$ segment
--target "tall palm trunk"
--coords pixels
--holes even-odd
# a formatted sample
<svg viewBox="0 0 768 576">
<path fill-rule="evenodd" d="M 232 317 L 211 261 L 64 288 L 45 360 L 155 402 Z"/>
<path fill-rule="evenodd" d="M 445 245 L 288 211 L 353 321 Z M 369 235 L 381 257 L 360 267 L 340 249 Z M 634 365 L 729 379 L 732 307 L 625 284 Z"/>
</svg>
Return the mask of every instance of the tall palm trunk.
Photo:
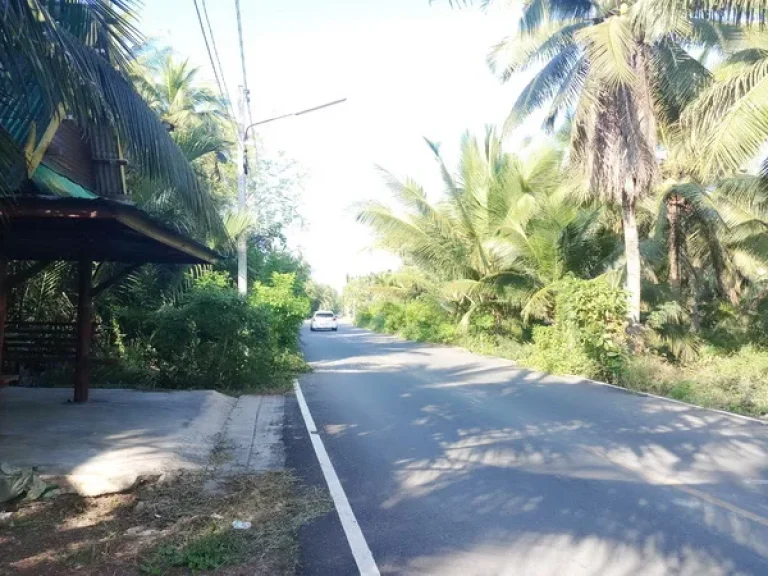
<svg viewBox="0 0 768 576">
<path fill-rule="evenodd" d="M 628 319 L 631 325 L 640 323 L 641 286 L 641 262 L 639 246 L 639 238 L 636 215 L 636 198 L 634 192 L 634 182 L 629 181 L 622 192 L 622 217 L 625 248 L 626 270 L 626 288 L 628 295 Z"/>
<path fill-rule="evenodd" d="M 681 282 L 680 273 L 680 250 L 679 227 L 679 200 L 677 195 L 673 194 L 667 200 L 666 206 L 667 210 L 667 218 L 669 226 L 668 237 L 668 263 L 669 267 L 668 278 L 670 286 L 677 291 L 679 291 Z"/>
</svg>

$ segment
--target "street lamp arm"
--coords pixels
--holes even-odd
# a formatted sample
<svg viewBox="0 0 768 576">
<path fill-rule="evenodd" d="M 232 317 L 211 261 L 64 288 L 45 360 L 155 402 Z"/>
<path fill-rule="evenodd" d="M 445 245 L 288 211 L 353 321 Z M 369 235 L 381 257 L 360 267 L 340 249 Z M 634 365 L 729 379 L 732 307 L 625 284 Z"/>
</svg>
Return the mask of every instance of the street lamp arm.
<svg viewBox="0 0 768 576">
<path fill-rule="evenodd" d="M 244 139 L 247 139 L 249 129 L 256 126 L 265 124 L 293 116 L 298 116 L 313 112 L 318 110 L 342 103 L 346 101 L 346 98 L 342 98 L 337 100 L 299 111 L 281 115 L 256 122 L 251 124 L 244 129 Z"/>
<path fill-rule="evenodd" d="M 250 124 L 242 130 L 238 129 L 238 155 L 242 154 L 238 172 L 238 207 L 242 214 L 246 211 L 246 179 L 248 172 L 248 161 L 247 146 L 248 130 L 254 127 L 293 116 L 299 116 L 345 102 L 346 98 L 337 100 L 295 112 L 266 119 Z M 237 239 L 238 269 L 238 292 L 244 296 L 247 292 L 247 246 L 245 236 L 242 232 Z M 239 126 L 244 125 L 245 111 L 243 97 L 240 98 L 240 114 L 241 122 Z M 243 70 L 243 77 L 245 77 L 245 70 Z"/>
</svg>

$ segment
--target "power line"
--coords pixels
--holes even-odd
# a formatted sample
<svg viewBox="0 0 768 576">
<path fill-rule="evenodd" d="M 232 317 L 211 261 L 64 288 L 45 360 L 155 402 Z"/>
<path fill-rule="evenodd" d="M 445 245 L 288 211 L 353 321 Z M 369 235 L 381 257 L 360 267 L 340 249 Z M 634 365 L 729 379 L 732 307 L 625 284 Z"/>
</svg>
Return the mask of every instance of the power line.
<svg viewBox="0 0 768 576">
<path fill-rule="evenodd" d="M 247 209 L 247 161 L 248 155 L 246 145 L 246 135 L 245 131 L 246 117 L 245 109 L 247 105 L 250 117 L 250 104 L 247 85 L 246 69 L 243 42 L 242 26 L 239 0 L 235 0 L 235 4 L 243 79 L 242 84 L 243 93 L 238 95 L 239 110 L 238 123 L 238 152 L 239 156 L 238 161 L 238 208 L 241 214 L 245 213 Z M 238 292 L 243 295 L 247 294 L 247 279 L 248 273 L 247 260 L 247 241 L 245 233 L 241 233 L 237 240 L 238 280 Z"/>
<path fill-rule="evenodd" d="M 218 87 L 220 94 L 224 97 L 224 92 L 222 87 L 222 83 L 220 79 L 209 44 L 208 39 L 197 0 L 193 0 L 202 34 L 204 39 L 205 45 Z"/>
<path fill-rule="evenodd" d="M 232 112 L 232 102 L 225 75 L 219 56 L 212 27 L 209 18 L 207 10 L 206 0 L 201 0 L 204 15 L 210 37 L 211 43 L 220 74 L 222 83 L 224 88 L 224 94 L 227 99 L 228 104 L 230 108 L 230 112 Z"/>
<path fill-rule="evenodd" d="M 250 104 L 250 93 L 248 87 L 243 39 L 242 24 L 240 8 L 240 0 L 235 0 L 237 22 L 242 70 L 243 86 L 244 95 L 248 116 L 249 122 L 252 123 L 252 116 Z M 245 124 L 245 119 L 243 118 L 243 124 Z"/>
</svg>

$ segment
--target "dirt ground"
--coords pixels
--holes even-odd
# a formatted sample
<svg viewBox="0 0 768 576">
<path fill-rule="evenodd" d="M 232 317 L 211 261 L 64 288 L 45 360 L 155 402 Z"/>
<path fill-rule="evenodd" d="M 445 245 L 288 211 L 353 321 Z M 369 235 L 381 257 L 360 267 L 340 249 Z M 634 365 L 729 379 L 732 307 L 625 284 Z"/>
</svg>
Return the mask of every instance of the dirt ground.
<svg viewBox="0 0 768 576">
<path fill-rule="evenodd" d="M 49 500 L 0 506 L 0 510 L 13 512 L 10 519 L 0 522 L 0 574 L 59 575 L 85 575 L 186 574 L 191 573 L 236 575 L 247 574 L 289 575 L 296 572 L 298 553 L 298 529 L 308 521 L 329 511 L 332 505 L 327 495 L 300 486 L 288 471 L 216 479 L 206 474 L 186 474 L 169 481 L 141 485 L 128 493 L 89 498 L 68 494 Z M 234 519 L 253 523 L 248 530 L 236 530 L 231 526 Z"/>
</svg>

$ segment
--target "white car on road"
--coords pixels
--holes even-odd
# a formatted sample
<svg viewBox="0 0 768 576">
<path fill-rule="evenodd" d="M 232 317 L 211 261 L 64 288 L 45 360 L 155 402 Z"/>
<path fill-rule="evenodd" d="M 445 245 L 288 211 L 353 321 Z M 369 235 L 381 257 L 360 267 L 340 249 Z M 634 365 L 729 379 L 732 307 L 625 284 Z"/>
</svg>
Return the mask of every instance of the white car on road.
<svg viewBox="0 0 768 576">
<path fill-rule="evenodd" d="M 338 331 L 338 323 L 336 315 L 330 311 L 316 311 L 310 322 L 310 327 L 311 331 L 324 330 Z"/>
</svg>

